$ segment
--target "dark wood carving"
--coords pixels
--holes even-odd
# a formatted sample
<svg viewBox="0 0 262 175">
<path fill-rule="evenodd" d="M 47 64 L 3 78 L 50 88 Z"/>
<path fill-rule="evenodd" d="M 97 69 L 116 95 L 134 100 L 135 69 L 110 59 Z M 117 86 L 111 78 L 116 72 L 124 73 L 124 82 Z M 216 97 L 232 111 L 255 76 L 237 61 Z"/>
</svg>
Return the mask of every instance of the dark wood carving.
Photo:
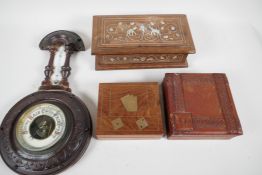
<svg viewBox="0 0 262 175">
<path fill-rule="evenodd" d="M 92 55 L 96 55 L 96 70 L 121 69 L 150 68 L 179 67 L 187 67 L 187 63 L 186 58 L 188 54 L 196 53 L 186 16 L 184 15 L 131 15 L 129 16 L 94 16 L 93 21 Z"/>
<path fill-rule="evenodd" d="M 2 157 L 9 167 L 20 174 L 32 174 L 36 175 L 41 174 L 55 174 L 63 170 L 73 164 L 81 157 L 88 145 L 91 137 L 92 127 L 90 117 L 88 110 L 84 104 L 80 99 L 75 96 L 71 93 L 64 91 L 40 91 L 30 95 L 26 97 L 20 101 L 8 112 L 7 116 L 2 123 L 1 130 L 1 141 L 0 148 Z M 36 103 L 44 102 L 42 101 L 57 103 L 63 106 L 69 110 L 68 114 L 73 113 L 68 117 L 71 117 L 72 123 L 71 129 L 68 135 L 56 145 L 55 149 L 52 149 L 47 152 L 43 152 L 36 155 L 32 155 L 28 158 L 29 155 L 25 152 L 21 152 L 19 145 L 15 144 L 14 145 L 13 128 L 18 117 L 24 109 Z"/>
<path fill-rule="evenodd" d="M 237 114 L 229 87 L 228 81 L 225 74 L 177 74 L 167 73 L 163 82 L 167 123 L 167 133 L 169 139 L 217 139 L 215 138 L 224 139 L 228 139 L 242 134 L 242 129 Z"/>
<path fill-rule="evenodd" d="M 68 91 L 72 91 L 69 87 L 68 78 L 71 72 L 70 62 L 70 58 L 74 51 L 83 51 L 85 50 L 83 42 L 81 38 L 76 34 L 72 32 L 64 31 L 57 31 L 47 35 L 45 38 L 43 38 L 39 45 L 40 49 L 44 50 L 48 50 L 50 53 L 50 58 L 48 64 L 45 68 L 45 79 L 42 83 L 42 86 L 39 88 L 43 90 L 54 89 L 62 89 Z M 59 83 L 58 85 L 52 85 L 50 78 L 53 73 L 54 68 L 53 63 L 54 65 L 54 58 L 58 48 L 63 45 L 65 46 L 66 58 L 64 64 L 61 69 L 62 79 Z"/>
<path fill-rule="evenodd" d="M 74 51 L 84 50 L 84 46 L 82 41 L 76 33 L 65 31 L 57 31 L 46 36 L 40 43 L 40 48 L 44 50 L 49 50 L 51 54 L 49 62 L 45 69 L 45 80 L 43 81 L 39 91 L 31 94 L 22 99 L 11 108 L 5 117 L 1 125 L 0 132 L 0 150 L 1 156 L 6 164 L 14 171 L 19 174 L 29 175 L 45 175 L 56 174 L 66 169 L 78 161 L 86 150 L 92 136 L 92 124 L 90 115 L 88 110 L 84 103 L 77 97 L 71 93 L 67 79 L 70 74 L 71 69 L 69 64 L 70 56 Z M 33 106 L 44 103 L 54 104 L 59 107 L 65 115 L 66 125 L 66 130 L 60 140 L 51 147 L 47 149 L 39 151 L 34 151 L 24 148 L 19 142 L 16 135 L 16 127 L 19 119 L 24 112 Z M 61 70 L 62 79 L 58 85 L 52 85 L 50 78 L 53 72 L 53 66 L 56 50 L 61 45 L 65 46 L 66 55 L 65 62 Z"/>
<path fill-rule="evenodd" d="M 97 138 L 102 139 L 114 139 L 118 138 L 125 139 L 158 138 L 161 138 L 163 135 L 163 129 L 162 120 L 159 97 L 159 85 L 156 83 L 101 83 L 99 87 L 99 96 L 98 109 L 96 129 L 96 134 Z"/>
</svg>

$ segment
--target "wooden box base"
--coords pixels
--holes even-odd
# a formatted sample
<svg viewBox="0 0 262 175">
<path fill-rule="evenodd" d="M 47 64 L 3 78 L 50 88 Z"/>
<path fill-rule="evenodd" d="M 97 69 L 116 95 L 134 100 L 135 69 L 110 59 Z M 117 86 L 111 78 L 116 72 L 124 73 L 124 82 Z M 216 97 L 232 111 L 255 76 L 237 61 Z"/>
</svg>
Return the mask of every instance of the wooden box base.
<svg viewBox="0 0 262 175">
<path fill-rule="evenodd" d="M 188 67 L 187 60 L 186 61 L 187 55 L 188 54 L 136 54 L 132 55 L 100 55 L 96 56 L 96 70 L 105 70 L 126 69 L 141 69 L 160 68 L 177 68 Z"/>
</svg>

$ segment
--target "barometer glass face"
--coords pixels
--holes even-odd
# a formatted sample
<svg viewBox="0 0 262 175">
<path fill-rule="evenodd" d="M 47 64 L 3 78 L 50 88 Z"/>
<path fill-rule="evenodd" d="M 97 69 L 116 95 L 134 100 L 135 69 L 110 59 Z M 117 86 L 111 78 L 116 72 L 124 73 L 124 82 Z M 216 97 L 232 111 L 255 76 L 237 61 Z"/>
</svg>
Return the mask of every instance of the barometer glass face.
<svg viewBox="0 0 262 175">
<path fill-rule="evenodd" d="M 66 127 L 66 120 L 64 112 L 57 106 L 53 104 L 49 103 L 42 103 L 33 106 L 26 110 L 17 121 L 15 135 L 16 133 L 16 138 L 19 144 L 25 149 L 31 151 L 42 151 L 48 149 L 54 145 L 64 136 Z"/>
</svg>

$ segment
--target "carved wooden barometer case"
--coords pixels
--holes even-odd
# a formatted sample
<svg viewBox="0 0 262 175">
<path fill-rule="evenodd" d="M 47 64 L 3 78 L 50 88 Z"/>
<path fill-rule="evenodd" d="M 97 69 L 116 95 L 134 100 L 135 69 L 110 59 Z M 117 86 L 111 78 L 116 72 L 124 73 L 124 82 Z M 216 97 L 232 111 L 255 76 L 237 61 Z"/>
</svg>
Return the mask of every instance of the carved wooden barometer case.
<svg viewBox="0 0 262 175">
<path fill-rule="evenodd" d="M 20 174 L 31 174 L 35 175 L 56 174 L 73 164 L 81 157 L 88 145 L 92 134 L 92 125 L 89 112 L 84 103 L 72 93 L 69 87 L 68 78 L 71 70 L 70 65 L 70 57 L 75 51 L 85 51 L 83 42 L 77 34 L 67 31 L 56 31 L 45 36 L 40 43 L 40 49 L 50 51 L 50 57 L 49 62 L 45 69 L 45 78 L 38 91 L 27 96 L 14 105 L 9 111 L 3 121 L 1 127 L 0 138 L 0 149 L 1 155 L 5 163 L 14 171 Z"/>
</svg>

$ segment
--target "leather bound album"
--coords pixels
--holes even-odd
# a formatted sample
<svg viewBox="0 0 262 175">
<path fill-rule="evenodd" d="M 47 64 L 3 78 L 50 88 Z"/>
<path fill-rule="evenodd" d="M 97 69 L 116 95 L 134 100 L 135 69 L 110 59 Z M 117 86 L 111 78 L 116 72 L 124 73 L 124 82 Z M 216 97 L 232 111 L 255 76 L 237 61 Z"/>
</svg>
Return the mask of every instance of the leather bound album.
<svg viewBox="0 0 262 175">
<path fill-rule="evenodd" d="M 224 74 L 183 74 L 166 73 L 163 83 L 165 101 L 167 128 L 167 135 L 169 139 L 229 139 L 235 136 L 242 135 L 242 129 L 233 100 L 226 75 Z"/>
<path fill-rule="evenodd" d="M 161 113 L 159 91 L 159 87 L 158 83 L 152 82 L 154 83 L 100 83 L 99 88 L 99 93 L 98 110 L 96 124 L 96 137 L 99 139 L 152 139 L 161 138 L 163 135 L 163 128 L 162 117 Z"/>
</svg>

